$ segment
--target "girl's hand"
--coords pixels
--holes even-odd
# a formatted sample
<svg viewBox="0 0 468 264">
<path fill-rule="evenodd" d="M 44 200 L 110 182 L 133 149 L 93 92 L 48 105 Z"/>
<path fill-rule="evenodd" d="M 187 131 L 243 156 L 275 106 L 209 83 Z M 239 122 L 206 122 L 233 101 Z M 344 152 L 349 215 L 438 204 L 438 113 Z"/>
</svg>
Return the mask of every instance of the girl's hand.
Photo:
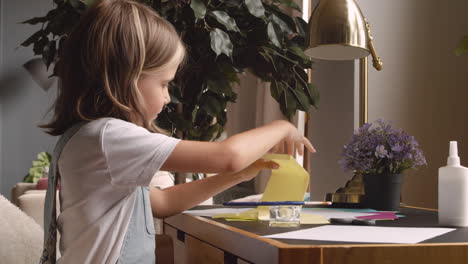
<svg viewBox="0 0 468 264">
<path fill-rule="evenodd" d="M 286 121 L 281 121 L 289 123 L 289 131 L 286 137 L 283 138 L 276 146 L 272 148 L 271 152 L 276 153 L 286 153 L 284 154 L 294 155 L 296 149 L 301 157 L 304 152 L 304 147 L 312 153 L 315 153 L 316 151 L 309 140 L 299 132 L 295 126 L 290 123 Z"/>
<path fill-rule="evenodd" d="M 256 176 L 257 176 L 260 171 L 266 169 L 277 169 L 280 167 L 279 166 L 276 162 L 268 160 L 259 159 L 246 168 L 234 174 L 234 175 L 239 177 L 243 180 L 241 181 L 246 181 L 250 180 Z"/>
</svg>

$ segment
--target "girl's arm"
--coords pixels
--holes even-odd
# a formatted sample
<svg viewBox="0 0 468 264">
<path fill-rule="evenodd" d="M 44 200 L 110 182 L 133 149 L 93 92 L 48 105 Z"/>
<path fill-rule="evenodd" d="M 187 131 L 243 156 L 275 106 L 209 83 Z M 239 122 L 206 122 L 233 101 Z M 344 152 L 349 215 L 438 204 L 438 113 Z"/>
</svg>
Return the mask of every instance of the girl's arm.
<svg viewBox="0 0 468 264">
<path fill-rule="evenodd" d="M 258 160 L 247 168 L 234 174 L 228 175 L 229 174 L 218 175 L 187 183 L 173 186 L 162 190 L 155 188 L 151 189 L 150 197 L 153 216 L 159 218 L 165 218 L 177 214 L 195 206 L 222 191 L 243 181 L 249 180 L 256 176 L 261 169 L 273 169 L 278 168 L 278 164 L 272 161 Z"/>
<path fill-rule="evenodd" d="M 292 124 L 283 120 L 278 120 L 261 127 L 237 134 L 221 142 L 209 142 L 189 141 L 183 140 L 179 142 L 160 170 L 184 172 L 223 173 L 227 174 L 239 171 L 248 166 L 278 144 L 281 151 L 284 141 L 289 154 L 293 154 L 294 147 L 296 147 L 301 155 L 303 144 L 311 153 L 316 151 L 308 140 L 302 136 Z"/>
</svg>

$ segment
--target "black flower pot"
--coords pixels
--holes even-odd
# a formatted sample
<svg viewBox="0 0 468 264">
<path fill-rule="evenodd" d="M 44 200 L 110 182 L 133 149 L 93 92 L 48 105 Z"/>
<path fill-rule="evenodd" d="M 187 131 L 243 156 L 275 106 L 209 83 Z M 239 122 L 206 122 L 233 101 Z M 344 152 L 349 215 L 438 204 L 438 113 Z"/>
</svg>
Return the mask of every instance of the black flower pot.
<svg viewBox="0 0 468 264">
<path fill-rule="evenodd" d="M 388 211 L 398 211 L 400 202 L 401 185 L 403 181 L 403 174 L 393 174 L 386 173 L 382 174 L 363 174 L 363 181 L 365 190 L 365 194 L 362 202 L 363 206 L 377 210 Z"/>
</svg>

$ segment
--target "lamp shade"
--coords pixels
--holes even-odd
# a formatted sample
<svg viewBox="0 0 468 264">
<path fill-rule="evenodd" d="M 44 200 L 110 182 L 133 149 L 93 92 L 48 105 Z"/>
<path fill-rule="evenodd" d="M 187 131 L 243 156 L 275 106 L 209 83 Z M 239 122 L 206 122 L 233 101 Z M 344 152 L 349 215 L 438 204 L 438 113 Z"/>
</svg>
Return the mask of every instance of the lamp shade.
<svg viewBox="0 0 468 264">
<path fill-rule="evenodd" d="M 314 58 L 326 60 L 349 60 L 356 59 L 368 56 L 370 52 L 368 45 L 369 36 L 367 31 L 365 19 L 360 9 L 354 0 L 320 0 L 313 12 L 309 21 L 307 44 L 306 55 Z"/>
</svg>

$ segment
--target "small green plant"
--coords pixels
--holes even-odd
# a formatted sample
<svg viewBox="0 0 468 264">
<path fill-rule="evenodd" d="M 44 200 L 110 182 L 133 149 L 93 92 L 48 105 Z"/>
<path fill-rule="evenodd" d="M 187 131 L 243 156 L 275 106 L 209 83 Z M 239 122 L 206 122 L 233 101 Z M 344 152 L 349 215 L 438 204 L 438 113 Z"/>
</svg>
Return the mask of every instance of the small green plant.
<svg viewBox="0 0 468 264">
<path fill-rule="evenodd" d="M 29 174 L 25 176 L 24 180 L 22 181 L 32 183 L 37 183 L 39 179 L 47 174 L 50 165 L 51 159 L 51 154 L 50 154 L 46 152 L 41 152 L 37 155 L 37 159 L 32 162 L 32 166 L 29 170 Z"/>
</svg>

